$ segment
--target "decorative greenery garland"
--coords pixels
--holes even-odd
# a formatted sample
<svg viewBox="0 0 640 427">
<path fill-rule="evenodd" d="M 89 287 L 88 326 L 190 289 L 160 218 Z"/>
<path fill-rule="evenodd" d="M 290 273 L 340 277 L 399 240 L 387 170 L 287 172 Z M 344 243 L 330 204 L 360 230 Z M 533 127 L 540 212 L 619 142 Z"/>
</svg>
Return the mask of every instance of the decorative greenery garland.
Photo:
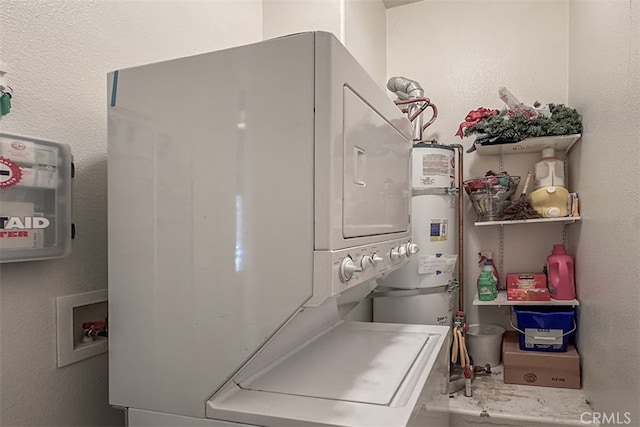
<svg viewBox="0 0 640 427">
<path fill-rule="evenodd" d="M 464 129 L 464 135 L 481 134 L 486 135 L 485 138 L 515 141 L 519 141 L 529 137 L 577 134 L 582 133 L 582 126 L 581 117 L 576 110 L 560 104 L 548 104 L 551 113 L 550 117 L 537 116 L 533 118 L 529 118 L 523 115 L 510 115 L 506 109 L 498 114 L 486 117 L 476 124 Z"/>
</svg>

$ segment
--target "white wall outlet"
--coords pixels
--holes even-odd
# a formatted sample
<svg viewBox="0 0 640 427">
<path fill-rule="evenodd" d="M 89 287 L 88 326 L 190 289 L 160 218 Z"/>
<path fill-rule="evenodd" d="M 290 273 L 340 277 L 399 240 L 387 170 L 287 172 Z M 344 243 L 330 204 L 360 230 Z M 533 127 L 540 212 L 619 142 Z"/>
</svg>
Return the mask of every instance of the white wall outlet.
<svg viewBox="0 0 640 427">
<path fill-rule="evenodd" d="M 59 368 L 108 351 L 108 338 L 97 337 L 87 342 L 83 342 L 82 323 L 92 321 L 104 320 L 108 312 L 107 302 L 108 298 L 107 289 L 73 295 L 58 297 L 56 299 L 57 333 L 57 364 Z"/>
</svg>

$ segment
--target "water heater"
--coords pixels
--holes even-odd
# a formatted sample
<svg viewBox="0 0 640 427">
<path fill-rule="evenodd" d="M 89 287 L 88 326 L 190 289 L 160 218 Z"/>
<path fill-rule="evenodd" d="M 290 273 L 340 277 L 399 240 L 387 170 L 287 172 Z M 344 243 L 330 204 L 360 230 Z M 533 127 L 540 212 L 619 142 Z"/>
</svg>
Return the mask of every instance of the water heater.
<svg viewBox="0 0 640 427">
<path fill-rule="evenodd" d="M 412 219 L 413 241 L 420 246 L 419 256 L 414 258 L 403 268 L 393 272 L 378 281 L 379 287 L 373 306 L 373 316 L 375 322 L 428 324 L 435 325 L 451 325 L 455 308 L 454 291 L 455 287 L 454 273 L 457 261 L 457 234 L 455 172 L 455 150 L 451 146 L 421 142 L 414 145 L 412 152 Z"/>
</svg>

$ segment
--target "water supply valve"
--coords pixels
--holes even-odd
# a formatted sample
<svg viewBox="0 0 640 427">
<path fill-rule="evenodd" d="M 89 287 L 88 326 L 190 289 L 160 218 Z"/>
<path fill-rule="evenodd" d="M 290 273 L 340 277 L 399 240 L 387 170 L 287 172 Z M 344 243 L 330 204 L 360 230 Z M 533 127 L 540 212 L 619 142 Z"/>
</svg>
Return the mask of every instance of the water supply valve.
<svg viewBox="0 0 640 427">
<path fill-rule="evenodd" d="M 82 338 L 82 342 L 85 343 L 93 342 L 97 337 L 108 337 L 108 331 L 107 320 L 103 321 L 85 322 L 82 325 L 83 331 Z"/>
</svg>

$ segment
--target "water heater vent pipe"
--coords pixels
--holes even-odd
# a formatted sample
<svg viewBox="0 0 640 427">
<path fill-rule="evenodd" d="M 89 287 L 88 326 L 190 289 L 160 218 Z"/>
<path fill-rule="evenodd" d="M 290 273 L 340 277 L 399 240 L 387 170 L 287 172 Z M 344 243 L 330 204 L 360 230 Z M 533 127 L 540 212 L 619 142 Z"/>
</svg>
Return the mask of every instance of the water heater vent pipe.
<svg viewBox="0 0 640 427">
<path fill-rule="evenodd" d="M 408 113 L 408 119 L 413 122 L 414 128 L 413 141 L 423 141 L 423 133 L 426 128 L 434 122 L 437 117 L 437 109 L 435 105 L 431 103 L 430 99 L 424 96 L 424 91 L 418 82 L 404 77 L 391 77 L 386 85 L 389 90 L 398 96 L 398 100 L 395 101 L 396 105 L 402 106 L 407 105 L 402 111 Z M 427 107 L 431 107 L 433 111 L 433 117 L 424 125 L 422 114 Z"/>
<path fill-rule="evenodd" d="M 401 100 L 405 100 L 415 98 L 420 98 L 424 97 L 424 91 L 418 82 L 404 77 L 393 77 L 389 79 L 387 84 L 387 88 L 392 92 L 398 96 Z"/>
</svg>

